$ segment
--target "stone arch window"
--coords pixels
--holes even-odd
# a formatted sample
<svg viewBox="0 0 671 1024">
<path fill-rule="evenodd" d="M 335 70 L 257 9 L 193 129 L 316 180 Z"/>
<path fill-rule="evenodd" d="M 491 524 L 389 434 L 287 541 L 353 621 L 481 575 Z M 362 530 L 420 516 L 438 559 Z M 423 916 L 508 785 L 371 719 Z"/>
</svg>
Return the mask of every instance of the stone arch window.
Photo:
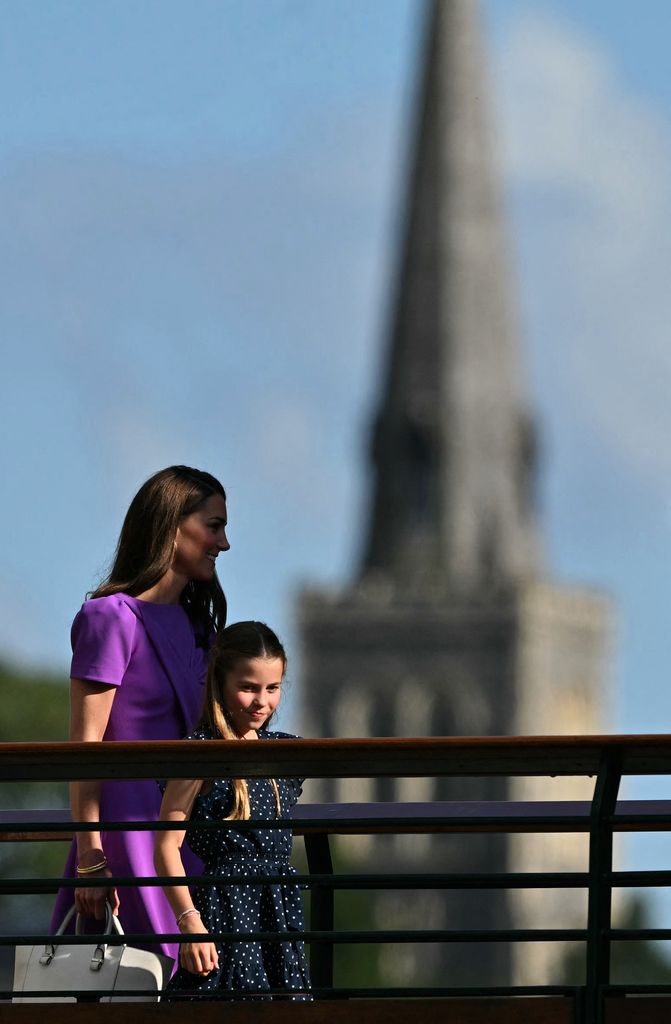
<svg viewBox="0 0 671 1024">
<path fill-rule="evenodd" d="M 350 683 L 343 686 L 336 695 L 332 712 L 333 734 L 339 738 L 352 738 L 369 736 L 371 724 L 371 698 L 362 685 Z"/>
<path fill-rule="evenodd" d="M 342 687 L 335 698 L 332 717 L 334 736 L 346 738 L 366 737 L 370 735 L 371 714 L 371 697 L 361 684 L 350 683 Z M 343 778 L 336 780 L 336 798 L 338 802 L 370 802 L 374 800 L 374 779 Z"/>
<path fill-rule="evenodd" d="M 435 734 L 434 722 L 435 690 L 428 681 L 424 682 L 413 676 L 407 676 L 396 691 L 395 702 L 395 735 L 402 736 L 427 736 Z"/>
<path fill-rule="evenodd" d="M 434 690 L 428 682 L 424 683 L 415 677 L 407 677 L 397 691 L 395 701 L 395 735 L 417 737 L 435 734 L 434 712 L 436 695 Z M 400 778 L 396 780 L 395 799 L 404 802 L 427 802 L 435 799 L 433 778 Z M 419 836 L 413 837 L 421 843 L 424 837 Z"/>
</svg>

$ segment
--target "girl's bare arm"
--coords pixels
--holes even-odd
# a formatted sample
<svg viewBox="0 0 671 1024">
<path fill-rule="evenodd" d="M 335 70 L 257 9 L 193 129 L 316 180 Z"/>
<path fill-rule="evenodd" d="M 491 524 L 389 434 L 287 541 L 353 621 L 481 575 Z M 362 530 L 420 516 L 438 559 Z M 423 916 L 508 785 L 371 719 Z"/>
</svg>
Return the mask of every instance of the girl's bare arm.
<svg viewBox="0 0 671 1024">
<path fill-rule="evenodd" d="M 194 802 L 203 784 L 203 780 L 171 780 L 167 785 L 160 812 L 160 821 L 183 822 L 189 819 Z M 186 876 L 180 850 L 187 830 L 159 831 L 156 835 L 154 861 L 157 874 L 165 876 Z M 191 942 L 182 944 L 180 948 L 180 964 L 191 973 L 205 975 L 218 966 L 218 955 L 214 943 L 195 939 Z M 186 911 L 193 909 L 193 902 L 188 886 L 166 885 L 164 891 L 177 920 Z M 189 913 L 179 919 L 179 930 L 184 934 L 202 935 L 208 933 L 199 915 Z"/>
</svg>

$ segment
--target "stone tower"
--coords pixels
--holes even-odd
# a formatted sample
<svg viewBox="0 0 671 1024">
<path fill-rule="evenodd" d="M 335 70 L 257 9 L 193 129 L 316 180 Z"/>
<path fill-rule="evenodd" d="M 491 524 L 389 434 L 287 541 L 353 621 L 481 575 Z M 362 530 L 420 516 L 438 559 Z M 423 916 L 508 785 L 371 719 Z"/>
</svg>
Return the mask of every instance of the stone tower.
<svg viewBox="0 0 671 1024">
<path fill-rule="evenodd" d="M 300 601 L 306 735 L 339 736 L 502 735 L 602 732 L 607 670 L 608 605 L 599 595 L 553 584 L 543 572 L 534 504 L 535 432 L 523 392 L 519 337 L 512 307 L 499 187 L 487 103 L 487 85 L 477 0 L 434 0 L 428 5 L 427 44 L 404 233 L 379 410 L 372 431 L 372 501 L 362 558 L 356 580 L 339 594 L 305 590 Z M 582 842 L 570 837 L 491 837 L 462 840 L 398 839 L 389 855 L 404 867 L 449 870 L 584 870 Z M 540 926 L 542 918 L 574 924 L 582 909 L 563 893 L 542 895 L 532 891 L 508 897 L 503 893 L 431 895 L 410 904 L 406 893 L 381 901 L 378 917 L 390 926 L 417 927 L 418 917 L 436 927 Z M 493 944 L 476 952 L 472 946 L 389 954 L 388 974 L 419 978 L 421 971 L 455 985 L 481 982 L 485 970 L 491 983 L 556 981 L 557 950 L 537 945 L 523 954 Z M 559 794 L 542 780 L 399 780 L 372 784 L 362 779 L 322 784 L 321 796 L 335 800 L 404 799 L 530 799 Z M 574 785 L 560 792 L 565 799 L 586 794 Z"/>
</svg>

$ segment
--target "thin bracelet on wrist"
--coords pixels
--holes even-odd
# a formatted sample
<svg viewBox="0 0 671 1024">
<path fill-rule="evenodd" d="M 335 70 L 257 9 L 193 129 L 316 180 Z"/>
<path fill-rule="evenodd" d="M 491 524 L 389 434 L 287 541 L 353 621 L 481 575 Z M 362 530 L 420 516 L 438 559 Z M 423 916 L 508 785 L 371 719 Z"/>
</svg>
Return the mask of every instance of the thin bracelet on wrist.
<svg viewBox="0 0 671 1024">
<path fill-rule="evenodd" d="M 188 916 L 193 915 L 201 916 L 199 911 L 193 907 L 185 910 L 176 917 L 176 925 L 179 927 L 181 921 Z"/>
<path fill-rule="evenodd" d="M 103 859 L 98 863 L 91 866 L 85 867 L 78 865 L 76 867 L 76 873 L 79 875 L 83 875 L 90 874 L 107 867 L 108 862 L 106 856 L 103 856 Z"/>
</svg>

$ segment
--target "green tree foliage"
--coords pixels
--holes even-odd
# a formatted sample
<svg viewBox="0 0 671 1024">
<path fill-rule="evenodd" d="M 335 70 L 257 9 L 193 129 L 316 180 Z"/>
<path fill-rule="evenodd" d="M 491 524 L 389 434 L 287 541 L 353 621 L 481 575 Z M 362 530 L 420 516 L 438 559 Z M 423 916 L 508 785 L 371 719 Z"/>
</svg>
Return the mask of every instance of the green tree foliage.
<svg viewBox="0 0 671 1024">
<path fill-rule="evenodd" d="M 7 743 L 23 741 L 54 741 L 67 739 L 69 702 L 68 687 L 63 676 L 41 672 L 27 672 L 0 662 L 0 742 Z M 67 843 L 50 841 L 40 843 L 0 842 L 0 879 L 11 879 L 61 876 Z M 67 806 L 67 787 L 65 783 L 35 782 L 0 783 L 0 807 L 4 815 L 13 810 L 60 808 Z M 30 931 L 47 926 L 53 896 L 0 895 L 0 919 L 3 933 Z"/>
<path fill-rule="evenodd" d="M 68 718 L 68 688 L 63 676 L 44 673 L 30 673 L 13 668 L 6 663 L 0 661 L 0 699 L 2 703 L 2 716 L 0 720 L 0 742 L 67 740 Z"/>
<path fill-rule="evenodd" d="M 381 946 L 377 945 L 357 944 L 336 944 L 334 948 L 334 986 L 339 987 L 375 987 L 385 983 L 380 971 L 379 963 Z M 363 890 L 336 890 L 334 897 L 334 923 L 336 930 L 370 930 L 375 928 L 375 904 L 376 892 Z M 349 873 L 366 870 L 359 861 L 348 858 L 337 838 L 331 836 L 331 848 L 335 874 Z M 300 873 L 308 873 L 308 868 L 303 842 L 298 840 L 294 844 L 294 865 Z M 306 928 L 312 928 L 309 892 L 304 897 Z"/>
<path fill-rule="evenodd" d="M 611 949 L 611 982 L 615 984 L 671 984 L 671 962 L 663 950 L 660 944 L 644 940 L 613 942 Z M 630 929 L 642 929 L 651 927 L 649 907 L 644 897 L 637 896 L 632 898 L 626 911 L 616 923 L 615 927 Z M 585 976 L 585 947 L 581 944 L 571 947 L 564 960 L 562 984 L 584 984 Z"/>
</svg>

